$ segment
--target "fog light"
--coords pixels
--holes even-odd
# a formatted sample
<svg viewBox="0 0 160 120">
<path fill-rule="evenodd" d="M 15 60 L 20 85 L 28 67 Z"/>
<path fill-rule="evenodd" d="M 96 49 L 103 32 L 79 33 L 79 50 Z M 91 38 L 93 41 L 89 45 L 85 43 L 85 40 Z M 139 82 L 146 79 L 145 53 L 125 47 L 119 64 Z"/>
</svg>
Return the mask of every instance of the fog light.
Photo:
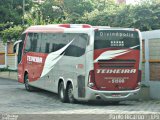
<svg viewBox="0 0 160 120">
<path fill-rule="evenodd" d="M 141 85 L 141 82 L 138 82 L 136 89 L 139 89 Z"/>
<path fill-rule="evenodd" d="M 141 82 L 138 82 L 138 86 L 142 85 L 141 84 Z"/>
</svg>

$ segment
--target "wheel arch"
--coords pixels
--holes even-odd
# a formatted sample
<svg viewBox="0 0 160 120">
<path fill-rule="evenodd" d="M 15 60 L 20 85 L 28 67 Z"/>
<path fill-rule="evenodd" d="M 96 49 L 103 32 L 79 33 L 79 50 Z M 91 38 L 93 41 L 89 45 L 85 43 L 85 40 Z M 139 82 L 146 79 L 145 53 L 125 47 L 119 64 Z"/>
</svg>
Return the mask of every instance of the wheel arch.
<svg viewBox="0 0 160 120">
<path fill-rule="evenodd" d="M 28 73 L 28 71 L 26 71 L 25 70 L 24 75 L 23 83 L 25 83 L 25 77 Z"/>
<path fill-rule="evenodd" d="M 71 85 L 72 83 L 73 90 L 74 88 L 73 80 L 72 79 L 68 79 L 66 83 L 66 89 L 70 83 Z"/>
<path fill-rule="evenodd" d="M 64 89 L 66 89 L 69 84 L 72 84 L 73 87 L 74 89 L 73 80 L 72 79 L 69 79 L 66 82 L 63 77 L 60 77 L 58 82 L 58 88 L 59 88 L 59 86 L 62 81 L 64 83 Z M 57 90 L 58 90 L 58 89 Z"/>
<path fill-rule="evenodd" d="M 57 90 L 57 94 L 58 92 L 60 83 L 63 82 L 64 84 L 64 89 L 65 87 L 65 82 L 63 77 L 60 77 L 58 81 L 58 83 L 57 87 L 58 85 Z"/>
</svg>

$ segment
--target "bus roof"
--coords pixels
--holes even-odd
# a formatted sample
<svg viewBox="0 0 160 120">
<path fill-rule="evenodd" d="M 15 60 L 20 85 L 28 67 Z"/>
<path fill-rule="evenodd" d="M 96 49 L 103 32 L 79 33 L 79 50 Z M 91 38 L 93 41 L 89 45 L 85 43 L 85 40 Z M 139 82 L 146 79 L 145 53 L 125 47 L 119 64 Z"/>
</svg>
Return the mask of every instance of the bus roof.
<svg viewBox="0 0 160 120">
<path fill-rule="evenodd" d="M 92 29 L 93 30 L 125 30 L 134 31 L 137 29 L 131 28 L 125 28 L 117 27 L 101 26 L 92 26 L 88 24 L 52 24 L 48 25 L 41 25 L 31 26 L 24 31 L 24 33 L 31 32 L 39 32 L 54 33 L 64 33 L 66 31 L 71 31 L 69 32 L 73 31 L 75 32 L 82 31 L 87 32 L 87 31 Z"/>
<path fill-rule="evenodd" d="M 103 26 L 93 26 L 93 27 L 98 29 L 99 30 L 125 30 L 134 31 L 138 29 L 133 28 L 129 28 L 117 27 Z"/>
<path fill-rule="evenodd" d="M 51 24 L 49 25 L 41 25 L 31 26 L 24 31 L 24 33 L 29 32 L 56 32 L 54 33 L 58 32 L 63 33 L 65 29 L 77 29 L 81 30 L 79 29 L 93 28 L 91 25 L 87 24 Z"/>
</svg>

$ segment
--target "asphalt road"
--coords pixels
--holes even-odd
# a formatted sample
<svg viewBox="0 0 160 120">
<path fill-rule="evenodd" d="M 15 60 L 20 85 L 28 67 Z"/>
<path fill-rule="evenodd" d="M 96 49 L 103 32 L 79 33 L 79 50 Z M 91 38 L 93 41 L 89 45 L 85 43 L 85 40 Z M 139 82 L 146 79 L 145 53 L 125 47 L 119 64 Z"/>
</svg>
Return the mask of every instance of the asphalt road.
<svg viewBox="0 0 160 120">
<path fill-rule="evenodd" d="M 21 84 L 14 80 L 0 78 L 0 114 L 51 114 L 117 114 L 129 114 L 133 113 L 138 114 L 145 114 L 160 113 L 160 101 L 126 101 L 122 102 L 118 105 L 114 105 L 107 103 L 103 103 L 99 102 L 95 103 L 83 103 L 75 104 L 61 103 L 59 100 L 57 95 L 53 93 L 47 91 L 39 90 L 41 91 L 31 92 L 26 91 L 23 84 Z"/>
</svg>

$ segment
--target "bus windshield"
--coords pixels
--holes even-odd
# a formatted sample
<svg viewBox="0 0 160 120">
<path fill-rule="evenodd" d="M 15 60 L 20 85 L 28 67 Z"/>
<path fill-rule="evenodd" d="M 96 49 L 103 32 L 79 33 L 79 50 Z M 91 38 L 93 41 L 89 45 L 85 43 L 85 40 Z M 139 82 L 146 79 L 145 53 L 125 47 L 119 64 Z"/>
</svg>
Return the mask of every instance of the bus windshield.
<svg viewBox="0 0 160 120">
<path fill-rule="evenodd" d="M 135 48 L 133 49 L 140 49 L 140 42 L 138 32 L 136 31 L 119 30 L 118 30 L 100 30 L 95 32 L 95 36 L 94 49 L 112 48 L 129 48 L 133 47 Z M 138 46 L 136 47 L 133 46 Z"/>
</svg>

